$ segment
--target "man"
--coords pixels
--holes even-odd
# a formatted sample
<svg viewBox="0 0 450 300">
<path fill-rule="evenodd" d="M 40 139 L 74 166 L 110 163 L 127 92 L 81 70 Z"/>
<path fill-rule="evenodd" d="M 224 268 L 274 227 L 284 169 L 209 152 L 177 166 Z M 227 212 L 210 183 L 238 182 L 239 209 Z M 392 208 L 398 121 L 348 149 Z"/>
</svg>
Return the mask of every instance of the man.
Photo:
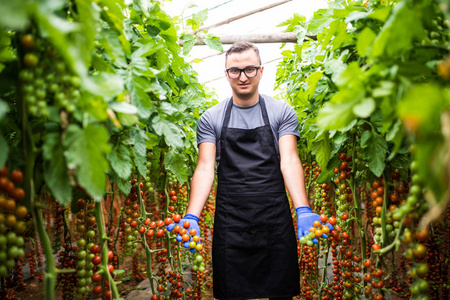
<svg viewBox="0 0 450 300">
<path fill-rule="evenodd" d="M 297 152 L 298 120 L 294 110 L 286 103 L 258 93 L 259 83 L 264 71 L 258 50 L 252 43 L 236 43 L 226 52 L 225 65 L 225 75 L 232 89 L 232 97 L 207 110 L 200 118 L 197 130 L 199 149 L 198 163 L 192 179 L 189 205 L 185 217 L 179 222 L 190 221 L 191 227 L 200 232 L 197 223 L 214 181 L 216 159 L 218 180 L 214 224 L 213 247 L 213 277 L 214 297 L 221 300 L 258 298 L 289 299 L 299 294 L 299 273 L 296 237 L 286 192 L 286 187 L 297 210 L 299 237 L 308 232 L 314 221 L 321 218 L 311 212 L 305 190 L 303 168 Z"/>
</svg>

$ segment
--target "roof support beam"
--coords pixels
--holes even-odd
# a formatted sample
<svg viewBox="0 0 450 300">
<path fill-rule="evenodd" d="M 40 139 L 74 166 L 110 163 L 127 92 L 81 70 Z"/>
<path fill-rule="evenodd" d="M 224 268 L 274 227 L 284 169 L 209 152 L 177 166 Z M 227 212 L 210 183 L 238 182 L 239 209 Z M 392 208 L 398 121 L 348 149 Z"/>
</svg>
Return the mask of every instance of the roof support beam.
<svg viewBox="0 0 450 300">
<path fill-rule="evenodd" d="M 283 0 L 257 9 L 232 17 L 212 25 L 198 29 L 195 33 L 205 30 L 209 30 L 232 22 L 243 18 L 263 11 L 286 3 L 291 1 L 293 0 Z"/>
</svg>

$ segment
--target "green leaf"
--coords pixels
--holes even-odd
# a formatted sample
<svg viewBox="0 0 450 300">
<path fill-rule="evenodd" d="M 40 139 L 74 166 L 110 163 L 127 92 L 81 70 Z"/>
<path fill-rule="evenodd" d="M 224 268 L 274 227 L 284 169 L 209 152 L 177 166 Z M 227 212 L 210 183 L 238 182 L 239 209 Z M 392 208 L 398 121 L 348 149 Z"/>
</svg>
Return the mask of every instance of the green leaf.
<svg viewBox="0 0 450 300">
<path fill-rule="evenodd" d="M 300 25 L 302 26 L 306 20 L 306 16 L 302 16 L 296 13 L 294 13 L 293 17 L 277 25 L 277 27 L 280 27 L 287 26 L 286 30 L 285 28 L 285 32 L 294 32 L 295 29 Z"/>
<path fill-rule="evenodd" d="M 197 13 L 192 14 L 192 18 L 187 20 L 186 19 L 186 24 L 192 26 L 192 30 L 195 31 L 199 29 L 207 18 L 208 14 L 208 9 L 204 9 Z"/>
<path fill-rule="evenodd" d="M 67 205 L 71 199 L 72 195 L 72 188 L 70 180 L 68 176 L 66 161 L 64 154 L 64 149 L 61 143 L 61 137 L 59 133 L 50 133 L 46 135 L 43 147 L 43 152 L 44 162 L 43 166 L 44 170 L 44 178 L 47 185 L 57 200 L 61 202 L 62 205 Z"/>
<path fill-rule="evenodd" d="M 35 10 L 36 3 L 30 3 L 30 1 L 24 0 L 16 0 L 14 1 L 0 1 L 0 13 L 1 11 L 0 25 L 3 27 L 7 27 L 16 30 L 23 30 L 29 25 L 30 21 L 29 15 Z"/>
<path fill-rule="evenodd" d="M 145 133 L 147 137 L 146 141 L 145 139 L 145 144 L 147 149 L 153 149 L 159 142 L 159 137 L 156 135 L 150 132 L 146 131 Z"/>
<path fill-rule="evenodd" d="M 183 183 L 187 182 L 188 178 L 186 163 L 184 156 L 175 149 L 171 149 L 171 150 L 167 152 L 165 156 L 164 163 L 165 167 L 171 170 L 175 175 L 179 182 L 183 184 Z"/>
<path fill-rule="evenodd" d="M 373 42 L 377 36 L 369 27 L 365 27 L 359 34 L 357 38 L 358 38 L 356 46 L 356 48 L 360 56 L 365 56 L 370 52 L 372 48 Z"/>
<path fill-rule="evenodd" d="M 329 139 L 328 138 L 324 138 L 319 140 L 313 141 L 311 149 L 311 153 L 316 157 L 317 162 L 322 169 L 326 169 L 327 164 L 330 158 L 331 148 L 331 144 Z"/>
<path fill-rule="evenodd" d="M 4 166 L 8 158 L 9 151 L 9 147 L 7 142 L 3 136 L 3 135 L 0 134 L 0 166 Z"/>
<path fill-rule="evenodd" d="M 332 98 L 336 98 L 336 103 L 330 101 L 330 102 L 325 103 L 323 107 L 319 111 L 317 119 L 317 124 L 320 128 L 324 129 L 333 130 L 333 129 L 338 130 L 343 128 L 349 125 L 356 117 L 353 112 L 353 106 L 359 101 L 357 101 L 359 97 L 362 97 L 362 94 L 355 96 L 352 91 L 348 90 L 344 90 L 335 94 Z M 340 102 L 340 99 L 357 99 L 350 102 Z"/>
<path fill-rule="evenodd" d="M 160 136 L 164 136 L 166 143 L 173 148 L 182 147 L 183 145 L 183 136 L 179 128 L 175 124 L 164 119 L 159 116 L 157 116 L 152 119 L 152 126 L 156 133 Z"/>
<path fill-rule="evenodd" d="M 183 55 L 187 56 L 190 52 L 196 43 L 195 38 L 193 34 L 186 34 L 182 36 L 183 48 Z"/>
<path fill-rule="evenodd" d="M 107 100 L 116 96 L 123 91 L 123 82 L 122 78 L 118 75 L 104 72 L 99 73 L 90 77 L 90 79 L 85 81 L 83 87 L 90 92 L 95 95 L 102 96 Z"/>
<path fill-rule="evenodd" d="M 325 183 L 332 181 L 332 180 L 335 175 L 332 169 L 328 170 L 328 169 L 323 170 L 323 168 L 319 176 L 316 181 L 320 184 Z"/>
<path fill-rule="evenodd" d="M 414 131 L 420 128 L 426 132 L 433 132 L 440 129 L 440 119 L 439 117 L 444 107 L 450 105 L 450 99 L 447 92 L 437 85 L 429 84 L 422 84 L 414 87 L 408 91 L 402 101 L 398 102 L 398 113 L 400 118 L 410 130 Z"/>
<path fill-rule="evenodd" d="M 138 114 L 141 118 L 145 119 L 149 118 L 152 111 L 152 107 L 153 105 L 151 100 L 146 91 L 151 89 L 151 84 L 148 78 L 138 76 L 134 76 L 130 71 L 128 74 L 127 82 L 126 86 L 130 94 L 131 103 L 138 108 Z"/>
<path fill-rule="evenodd" d="M 366 118 L 370 116 L 375 109 L 375 101 L 371 98 L 365 98 L 359 103 L 354 106 L 353 107 L 353 113 L 357 116 L 361 118 Z"/>
<path fill-rule="evenodd" d="M 391 14 L 387 20 L 378 36 L 375 40 L 372 48 L 371 55 L 377 57 L 384 55 L 391 56 L 396 55 L 403 51 L 409 50 L 412 46 L 414 41 L 418 41 L 422 39 L 425 34 L 420 15 L 420 8 L 412 6 L 412 2 L 408 1 L 401 1 L 393 9 Z"/>
<path fill-rule="evenodd" d="M 94 43 L 98 28 L 100 23 L 98 21 L 100 13 L 100 9 L 96 3 L 89 0 L 75 0 L 76 5 L 78 14 L 78 20 L 81 24 L 82 28 L 83 36 L 85 40 L 85 47 L 91 52 L 94 48 Z"/>
<path fill-rule="evenodd" d="M 381 97 L 383 97 L 391 95 L 395 86 L 395 83 L 391 81 L 388 81 L 384 80 L 379 82 L 379 86 L 373 89 L 372 92 L 372 96 L 376 98 Z"/>
<path fill-rule="evenodd" d="M 129 180 L 126 180 L 119 177 L 116 173 L 112 171 L 110 175 L 111 180 L 116 183 L 118 187 L 123 193 L 127 195 L 130 191 L 131 187 Z"/>
<path fill-rule="evenodd" d="M 220 38 L 211 34 L 203 38 L 204 41 L 207 46 L 212 49 L 215 50 L 222 52 L 224 52 L 222 43 L 220 42 Z"/>
<path fill-rule="evenodd" d="M 354 11 L 350 13 L 349 13 L 345 20 L 345 23 L 347 23 L 355 21 L 366 18 L 369 14 L 369 12 L 365 11 Z"/>
<path fill-rule="evenodd" d="M 125 179 L 129 179 L 132 169 L 132 164 L 129 150 L 124 144 L 120 144 L 114 147 L 107 157 L 111 164 L 112 168 L 120 178 Z"/>
<path fill-rule="evenodd" d="M 130 136 L 133 141 L 134 147 L 136 151 L 136 153 L 138 153 L 142 156 L 146 156 L 147 151 L 146 150 L 146 140 L 148 140 L 149 139 L 147 135 L 146 136 L 146 131 L 140 129 L 136 127 L 131 131 Z"/>
<path fill-rule="evenodd" d="M 400 120 L 396 120 L 396 121 L 392 127 L 386 134 L 386 139 L 388 142 L 392 142 L 394 144 L 394 148 L 390 151 L 390 156 L 389 154 L 388 160 L 390 160 L 397 155 L 398 152 L 403 143 L 403 141 L 405 134 L 404 128 Z"/>
<path fill-rule="evenodd" d="M 0 121 L 2 120 L 9 111 L 9 107 L 8 104 L 0 100 Z"/>
<path fill-rule="evenodd" d="M 135 114 L 139 111 L 138 110 L 135 106 L 123 101 L 121 102 L 113 102 L 109 104 L 109 107 L 113 110 L 117 112 L 119 112 L 127 114 Z"/>
<path fill-rule="evenodd" d="M 391 7 L 389 6 L 387 6 L 383 7 L 381 6 L 379 7 L 367 16 L 370 18 L 382 21 L 384 23 L 389 16 L 391 11 Z"/>
<path fill-rule="evenodd" d="M 139 150 L 135 147 L 132 148 L 132 149 L 134 156 L 134 163 L 140 175 L 145 176 L 146 176 L 146 163 L 147 159 L 146 155 L 143 155 L 139 153 Z"/>
<path fill-rule="evenodd" d="M 68 127 L 66 134 L 66 138 L 64 141 L 64 146 L 66 150 L 64 154 L 67 160 L 68 167 L 72 169 L 76 169 L 77 176 L 77 180 L 80 184 L 96 201 L 100 201 L 105 193 L 106 185 L 106 174 L 109 170 L 109 165 L 106 156 L 110 150 L 108 142 L 109 137 L 108 132 L 104 126 L 95 124 L 88 124 L 85 128 L 81 128 L 77 125 L 73 124 Z"/>
<path fill-rule="evenodd" d="M 114 64 L 123 68 L 127 68 L 127 63 L 125 54 L 122 43 L 119 38 L 119 34 L 115 31 L 111 29 L 107 28 L 103 28 L 99 33 L 98 40 L 103 49 L 109 56 L 113 64 Z"/>
<path fill-rule="evenodd" d="M 313 17 L 310 21 L 308 25 L 308 30 L 312 35 L 316 35 L 320 33 L 334 20 L 333 11 L 332 9 L 319 9 L 319 10 L 315 12 Z"/>
<path fill-rule="evenodd" d="M 367 161 L 370 171 L 376 176 L 381 176 L 385 168 L 385 164 L 387 151 L 388 148 L 387 143 L 383 137 L 379 134 L 373 131 L 365 131 L 361 137 L 361 146 L 363 154 L 363 158 Z"/>
</svg>

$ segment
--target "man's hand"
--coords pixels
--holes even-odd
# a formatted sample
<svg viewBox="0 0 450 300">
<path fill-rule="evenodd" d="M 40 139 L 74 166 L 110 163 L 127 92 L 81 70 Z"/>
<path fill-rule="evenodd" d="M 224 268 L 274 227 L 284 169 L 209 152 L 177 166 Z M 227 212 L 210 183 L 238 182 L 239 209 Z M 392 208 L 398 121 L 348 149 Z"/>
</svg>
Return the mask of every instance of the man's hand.
<svg viewBox="0 0 450 300">
<path fill-rule="evenodd" d="M 176 237 L 177 241 L 182 243 L 184 248 L 190 248 L 189 244 L 193 239 L 194 236 L 198 236 L 200 239 L 200 229 L 198 223 L 199 219 L 200 218 L 192 214 L 186 214 L 178 223 L 182 228 L 186 228 L 189 239 L 183 238 L 183 235 L 182 235 L 178 233 Z M 172 231 L 177 224 L 177 223 L 172 223 L 167 226 L 167 230 Z M 195 252 L 195 248 L 189 250 L 193 252 Z M 197 242 L 195 243 L 200 243 L 200 240 Z"/>
<path fill-rule="evenodd" d="M 311 208 L 307 206 L 301 206 L 297 208 L 296 207 L 297 218 L 298 236 L 299 240 L 302 236 L 309 234 L 311 226 L 312 228 L 315 221 L 320 221 L 320 216 L 317 214 L 312 212 Z M 330 231 L 333 230 L 333 226 L 331 224 L 327 223 L 325 224 L 329 227 Z M 318 243 L 317 238 L 313 238 L 313 243 L 316 244 Z M 327 236 L 328 235 L 324 234 L 323 233 L 322 238 L 326 238 Z"/>
</svg>

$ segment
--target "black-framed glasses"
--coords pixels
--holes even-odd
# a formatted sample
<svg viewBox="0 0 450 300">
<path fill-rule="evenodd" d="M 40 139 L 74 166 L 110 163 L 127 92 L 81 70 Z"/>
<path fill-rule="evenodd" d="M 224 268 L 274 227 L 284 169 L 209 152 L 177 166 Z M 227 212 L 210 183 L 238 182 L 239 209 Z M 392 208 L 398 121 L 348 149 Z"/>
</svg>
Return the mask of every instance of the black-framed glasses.
<svg viewBox="0 0 450 300">
<path fill-rule="evenodd" d="M 232 68 L 226 69 L 227 75 L 228 73 L 229 78 L 234 79 L 239 78 L 242 72 L 249 78 L 255 77 L 257 75 L 257 71 L 262 67 L 260 66 L 248 66 L 242 69 L 234 67 Z"/>
</svg>

